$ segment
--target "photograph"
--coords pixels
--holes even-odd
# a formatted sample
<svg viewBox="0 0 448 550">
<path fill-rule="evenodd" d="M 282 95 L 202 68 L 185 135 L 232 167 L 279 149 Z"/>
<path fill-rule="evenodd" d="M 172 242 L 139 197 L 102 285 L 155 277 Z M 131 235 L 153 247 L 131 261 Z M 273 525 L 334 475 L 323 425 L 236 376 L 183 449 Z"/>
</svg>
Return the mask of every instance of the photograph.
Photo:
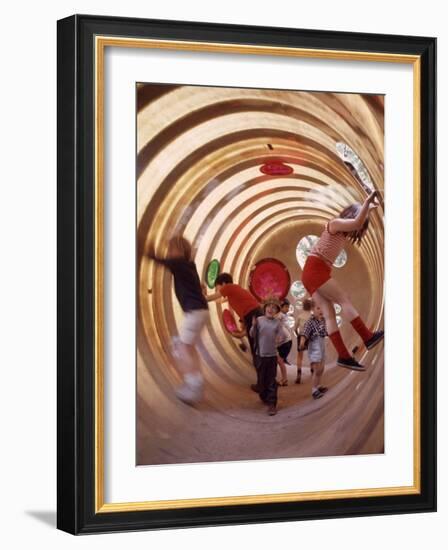
<svg viewBox="0 0 448 550">
<path fill-rule="evenodd" d="M 435 507 L 435 355 L 435 38 L 100 16 L 76 15 L 58 21 L 58 423 L 58 528 L 76 534 L 132 530 L 258 523 L 433 511 Z"/>
<path fill-rule="evenodd" d="M 385 287 L 384 230 L 388 183 L 384 178 L 385 95 L 323 90 L 311 91 L 136 82 L 136 138 L 136 466 L 384 454 L 384 370 L 390 367 L 384 361 L 385 315 Z"/>
</svg>

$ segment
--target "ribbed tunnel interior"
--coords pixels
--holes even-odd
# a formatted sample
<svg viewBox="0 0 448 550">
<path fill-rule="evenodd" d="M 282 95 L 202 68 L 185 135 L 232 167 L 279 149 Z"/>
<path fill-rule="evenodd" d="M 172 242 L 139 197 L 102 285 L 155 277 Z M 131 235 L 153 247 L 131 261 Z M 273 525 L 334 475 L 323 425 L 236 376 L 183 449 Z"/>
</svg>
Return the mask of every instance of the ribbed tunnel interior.
<svg viewBox="0 0 448 550">
<path fill-rule="evenodd" d="M 327 365 L 324 379 L 330 390 L 323 399 L 312 401 L 307 368 L 302 385 L 293 385 L 295 369 L 289 366 L 290 386 L 279 388 L 279 415 L 269 418 L 249 386 L 255 379 L 250 356 L 225 329 L 222 320 L 223 303 L 210 302 L 210 321 L 202 334 L 198 349 L 206 385 L 205 401 L 194 409 L 177 401 L 173 390 L 181 382 L 171 350 L 171 338 L 177 333 L 183 314 L 175 298 L 170 271 L 145 258 L 145 251 L 151 241 L 160 255 L 166 251 L 166 241 L 175 233 L 181 233 L 194 245 L 194 260 L 203 281 L 210 261 L 218 258 L 222 271 L 233 273 L 234 281 L 247 288 L 251 267 L 262 258 L 277 258 L 287 266 L 292 282 L 302 279 L 295 249 L 303 236 L 320 234 L 325 223 L 352 202 L 362 202 L 367 196 L 366 188 L 342 160 L 335 145 L 343 142 L 359 157 L 381 197 L 381 205 L 371 216 L 370 227 L 360 247 L 346 244 L 347 261 L 342 267 L 333 269 L 333 276 L 347 291 L 369 327 L 383 326 L 384 296 L 383 128 L 384 97 L 353 94 L 138 84 L 137 91 L 137 240 L 137 465 L 151 464 L 375 453 L 384 451 L 383 420 L 383 345 L 367 353 L 350 324 L 342 321 L 341 332 L 349 348 L 359 347 L 356 357 L 367 366 L 367 372 L 359 373 L 337 367 L 331 344 L 327 344 Z M 294 168 L 290 175 L 275 176 L 262 174 L 259 167 L 274 159 Z M 290 293 L 288 297 L 294 305 L 298 298 Z M 295 352 L 290 353 L 290 362 L 295 363 Z"/>
</svg>

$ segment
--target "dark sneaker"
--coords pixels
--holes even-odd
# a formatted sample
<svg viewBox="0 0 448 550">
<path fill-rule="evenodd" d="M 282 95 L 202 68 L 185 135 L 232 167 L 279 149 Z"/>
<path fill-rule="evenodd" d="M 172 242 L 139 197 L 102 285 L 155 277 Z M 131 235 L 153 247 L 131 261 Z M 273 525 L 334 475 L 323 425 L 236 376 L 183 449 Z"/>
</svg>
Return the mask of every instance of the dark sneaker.
<svg viewBox="0 0 448 550">
<path fill-rule="evenodd" d="M 322 392 L 318 389 L 313 392 L 312 393 L 312 398 L 316 400 L 322 398 L 324 394 L 324 392 Z"/>
<path fill-rule="evenodd" d="M 297 371 L 297 376 L 295 382 L 297 384 L 301 384 L 301 376 L 302 374 L 301 369 Z"/>
<path fill-rule="evenodd" d="M 360 365 L 353 357 L 348 358 L 344 358 L 338 357 L 336 365 L 353 370 L 360 371 L 364 371 L 366 370 L 364 366 Z"/>
<path fill-rule="evenodd" d="M 367 350 L 370 350 L 381 341 L 383 340 L 384 336 L 384 332 L 385 331 L 381 330 L 375 332 L 370 339 L 365 342 L 365 347 L 366 345 Z"/>
<path fill-rule="evenodd" d="M 324 386 L 319 386 L 318 389 L 322 394 L 326 393 L 328 390 L 328 388 Z"/>
<path fill-rule="evenodd" d="M 275 405 L 270 405 L 267 412 L 269 416 L 273 416 L 277 414 L 277 409 Z"/>
</svg>

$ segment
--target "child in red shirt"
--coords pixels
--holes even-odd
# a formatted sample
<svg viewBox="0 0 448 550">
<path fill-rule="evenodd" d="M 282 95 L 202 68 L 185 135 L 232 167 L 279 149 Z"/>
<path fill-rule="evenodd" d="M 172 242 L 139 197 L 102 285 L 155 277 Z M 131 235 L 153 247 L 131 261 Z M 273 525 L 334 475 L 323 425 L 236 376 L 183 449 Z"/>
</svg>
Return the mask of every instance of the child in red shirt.
<svg viewBox="0 0 448 550">
<path fill-rule="evenodd" d="M 229 305 L 237 314 L 243 323 L 249 340 L 254 367 L 257 369 L 257 364 L 255 350 L 255 343 L 250 333 L 253 318 L 263 316 L 263 312 L 258 302 L 248 290 L 246 290 L 239 285 L 233 283 L 233 279 L 231 275 L 227 273 L 221 273 L 217 278 L 215 284 L 217 292 L 207 296 L 207 300 L 210 301 L 223 297 L 228 299 Z"/>
</svg>

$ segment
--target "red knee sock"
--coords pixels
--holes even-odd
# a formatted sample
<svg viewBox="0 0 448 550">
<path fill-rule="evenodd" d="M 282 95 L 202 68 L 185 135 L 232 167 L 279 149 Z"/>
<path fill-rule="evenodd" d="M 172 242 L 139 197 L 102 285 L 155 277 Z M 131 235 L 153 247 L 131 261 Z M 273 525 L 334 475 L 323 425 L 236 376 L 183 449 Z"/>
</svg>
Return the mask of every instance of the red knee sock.
<svg viewBox="0 0 448 550">
<path fill-rule="evenodd" d="M 340 332 L 338 330 L 329 335 L 329 337 L 337 351 L 339 357 L 346 359 L 350 358 L 351 356 L 346 347 L 342 339 Z"/>
<path fill-rule="evenodd" d="M 360 317 L 359 316 L 357 317 L 351 321 L 351 323 L 353 327 L 358 333 L 361 337 L 364 342 L 365 342 L 370 339 L 373 335 L 373 334 L 366 326 Z"/>
</svg>

